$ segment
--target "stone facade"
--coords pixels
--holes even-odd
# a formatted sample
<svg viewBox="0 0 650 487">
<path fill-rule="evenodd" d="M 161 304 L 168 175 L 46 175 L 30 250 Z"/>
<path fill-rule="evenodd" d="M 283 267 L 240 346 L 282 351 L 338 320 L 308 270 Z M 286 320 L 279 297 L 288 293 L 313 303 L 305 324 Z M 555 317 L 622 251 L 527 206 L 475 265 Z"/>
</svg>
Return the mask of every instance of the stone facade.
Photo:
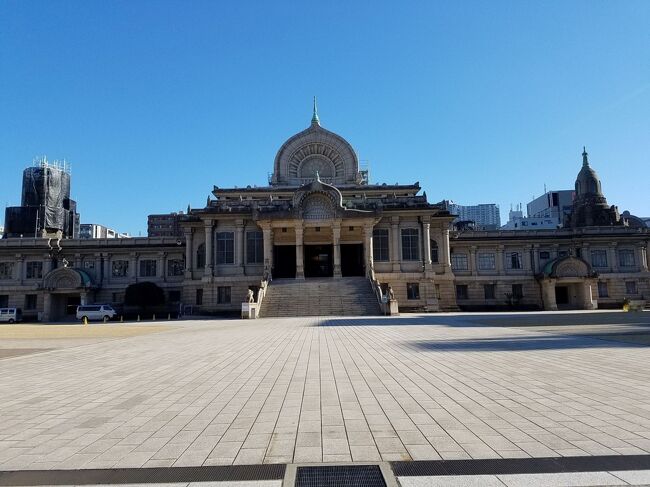
<svg viewBox="0 0 650 487">
<path fill-rule="evenodd" d="M 418 183 L 407 185 L 369 184 L 351 144 L 338 135 L 323 128 L 315 113 L 310 127 L 287 140 L 277 153 L 268 187 L 215 188 L 205 208 L 189 210 L 180 222 L 182 238 L 145 238 L 90 240 L 5 239 L 0 241 L 0 306 L 15 306 L 46 321 L 62 318 L 80 303 L 110 303 L 120 307 L 128 284 L 149 280 L 162 288 L 170 306 L 183 306 L 186 312 L 207 314 L 238 311 L 249 290 L 262 290 L 275 279 L 343 278 L 349 276 L 366 276 L 377 291 L 377 298 L 386 300 L 390 285 L 395 299 L 387 309 L 434 311 L 506 309 L 585 309 L 620 306 L 624 298 L 640 300 L 650 295 L 647 249 L 650 234 L 648 229 L 630 227 L 618 222 L 603 226 L 587 226 L 575 220 L 565 229 L 526 231 L 456 231 L 451 224 L 455 217 L 440 204 L 429 203 Z M 585 180 L 585 167 L 578 177 L 581 185 L 598 181 L 595 190 L 601 215 L 606 209 L 598 179 Z M 580 215 L 590 213 L 583 208 L 592 198 L 580 198 Z"/>
</svg>

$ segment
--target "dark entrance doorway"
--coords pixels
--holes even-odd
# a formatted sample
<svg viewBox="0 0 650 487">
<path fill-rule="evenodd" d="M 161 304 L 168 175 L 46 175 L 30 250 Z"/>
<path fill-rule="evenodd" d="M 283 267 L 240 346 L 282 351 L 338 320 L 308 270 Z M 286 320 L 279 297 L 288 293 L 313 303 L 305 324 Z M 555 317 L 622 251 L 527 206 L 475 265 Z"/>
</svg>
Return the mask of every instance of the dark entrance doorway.
<svg viewBox="0 0 650 487">
<path fill-rule="evenodd" d="M 305 265 L 304 267 L 305 277 L 329 277 L 333 276 L 333 258 L 332 260 L 333 249 L 333 245 L 304 245 L 304 251 Z"/>
<path fill-rule="evenodd" d="M 341 272 L 343 277 L 354 276 L 365 276 L 364 267 L 364 259 L 363 244 L 340 244 L 341 252 Z"/>
<path fill-rule="evenodd" d="M 292 245 L 281 245 L 279 246 L 274 246 L 273 254 L 274 258 L 274 265 L 272 273 L 274 278 L 295 278 L 296 274 L 296 248 Z"/>
<path fill-rule="evenodd" d="M 76 315 L 77 308 L 81 303 L 81 299 L 79 294 L 74 296 L 67 296 L 66 303 L 66 315 L 71 316 Z"/>
<path fill-rule="evenodd" d="M 569 304 L 569 290 L 568 286 L 555 286 L 556 301 L 557 306 L 565 306 Z"/>
</svg>

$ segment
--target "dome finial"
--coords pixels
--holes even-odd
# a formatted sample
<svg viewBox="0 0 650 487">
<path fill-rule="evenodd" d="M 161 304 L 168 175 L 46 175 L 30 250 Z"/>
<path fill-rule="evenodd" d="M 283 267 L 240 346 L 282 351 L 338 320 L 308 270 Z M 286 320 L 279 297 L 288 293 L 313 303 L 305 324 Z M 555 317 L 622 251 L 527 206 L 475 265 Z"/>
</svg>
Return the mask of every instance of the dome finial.
<svg viewBox="0 0 650 487">
<path fill-rule="evenodd" d="M 316 125 L 320 125 L 319 117 L 318 116 L 317 109 L 316 96 L 314 96 L 313 99 L 313 114 L 311 122 L 313 126 L 315 123 Z"/>
<path fill-rule="evenodd" d="M 583 154 L 582 152 L 583 160 L 583 166 L 589 166 L 588 155 L 587 151 L 586 153 L 586 148 L 587 147 L 583 146 Z"/>
</svg>

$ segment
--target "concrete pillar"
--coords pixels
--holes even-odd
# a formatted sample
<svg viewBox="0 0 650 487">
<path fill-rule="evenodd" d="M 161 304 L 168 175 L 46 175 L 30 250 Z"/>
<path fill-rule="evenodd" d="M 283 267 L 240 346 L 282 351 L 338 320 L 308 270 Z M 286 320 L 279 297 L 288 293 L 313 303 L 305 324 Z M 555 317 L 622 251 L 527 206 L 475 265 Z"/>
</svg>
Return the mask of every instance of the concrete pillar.
<svg viewBox="0 0 650 487">
<path fill-rule="evenodd" d="M 582 287 L 580 295 L 582 299 L 581 307 L 584 309 L 589 310 L 594 308 L 593 303 L 593 298 L 591 282 L 586 280 L 581 286 Z"/>
<path fill-rule="evenodd" d="M 304 259 L 303 236 L 303 228 L 302 223 L 298 223 L 295 227 L 296 243 L 296 279 L 304 279 Z"/>
<path fill-rule="evenodd" d="M 617 244 L 615 243 L 611 243 L 608 249 L 609 266 L 612 273 L 617 273 L 619 270 L 618 265 Z"/>
<path fill-rule="evenodd" d="M 333 256 L 334 262 L 333 273 L 334 277 L 342 277 L 341 268 L 340 243 L 340 234 L 341 230 L 340 225 L 340 221 L 336 221 L 332 227 L 333 241 Z"/>
<path fill-rule="evenodd" d="M 450 245 L 449 238 L 450 232 L 448 228 L 444 228 L 442 231 L 441 254 L 439 257 L 439 262 L 447 269 L 451 269 L 450 249 Z"/>
<path fill-rule="evenodd" d="M 542 295 L 544 307 L 544 310 L 557 311 L 558 309 L 556 301 L 555 288 L 555 280 L 551 279 L 545 279 L 541 281 L 542 289 Z"/>
<path fill-rule="evenodd" d="M 236 228 L 234 245 L 235 247 L 234 251 L 235 255 L 235 265 L 239 268 L 241 273 L 243 273 L 244 257 L 244 252 L 245 236 L 244 231 L 245 229 L 243 220 L 236 220 Z"/>
<path fill-rule="evenodd" d="M 44 309 L 42 317 L 42 321 L 47 322 L 52 319 L 52 298 L 50 293 L 46 291 L 43 295 L 43 309 Z"/>
<path fill-rule="evenodd" d="M 504 247 L 500 245 L 498 247 L 497 245 L 496 256 L 496 268 L 498 275 L 503 275 L 504 273 Z"/>
<path fill-rule="evenodd" d="M 303 243 L 303 230 L 302 223 L 296 224 L 296 279 L 305 279 L 305 259 Z"/>
<path fill-rule="evenodd" d="M 204 275 L 207 277 L 211 277 L 213 268 L 213 238 L 214 240 L 213 222 L 212 220 L 208 220 L 204 222 L 205 240 L 205 262 Z"/>
<path fill-rule="evenodd" d="M 185 230 L 185 241 L 186 245 L 185 252 L 185 271 L 186 277 L 191 278 L 193 266 L 193 258 L 194 254 L 193 245 L 193 232 L 191 228 Z"/>
<path fill-rule="evenodd" d="M 389 248 L 390 258 L 392 264 L 392 268 L 393 272 L 400 272 L 400 263 L 401 259 L 400 252 L 400 248 L 399 241 L 400 243 L 399 224 L 399 216 L 392 216 L 391 219 L 391 240 Z"/>
<path fill-rule="evenodd" d="M 162 278 L 163 282 L 166 282 L 167 278 L 167 268 L 166 270 L 167 253 L 165 252 L 161 252 L 158 254 L 157 265 L 157 271 L 158 277 Z"/>
<path fill-rule="evenodd" d="M 422 235 L 423 233 L 424 254 L 424 258 L 423 262 L 424 262 L 425 269 L 430 269 L 432 265 L 431 256 L 430 228 L 430 222 L 423 222 L 422 224 L 423 230 Z"/>
<path fill-rule="evenodd" d="M 477 248 L 475 246 L 471 246 L 473 247 L 470 247 L 469 270 L 470 270 L 472 275 L 477 275 L 477 271 L 476 252 Z"/>
<path fill-rule="evenodd" d="M 134 282 L 138 282 L 138 254 L 136 253 L 132 253 L 130 257 L 129 268 L 130 266 L 130 275 Z"/>
<path fill-rule="evenodd" d="M 641 243 L 636 244 L 636 258 L 639 270 L 643 272 L 648 270 L 648 266 L 645 253 L 645 248 L 642 242 Z"/>
<path fill-rule="evenodd" d="M 534 264 L 533 273 L 535 274 L 541 272 L 539 254 L 539 246 L 534 244 L 533 249 L 533 256 Z"/>
<path fill-rule="evenodd" d="M 369 223 L 364 226 L 365 237 L 364 240 L 364 254 L 366 265 L 366 275 L 369 275 L 372 270 L 374 270 L 373 242 L 373 225 Z"/>
<path fill-rule="evenodd" d="M 264 263 L 264 269 L 270 271 L 273 265 L 273 229 L 269 226 L 262 226 L 263 232 L 263 241 Z"/>
<path fill-rule="evenodd" d="M 524 249 L 523 262 L 523 266 L 526 273 L 530 273 L 532 270 L 532 266 L 531 257 L 532 247 L 527 245 Z"/>
</svg>

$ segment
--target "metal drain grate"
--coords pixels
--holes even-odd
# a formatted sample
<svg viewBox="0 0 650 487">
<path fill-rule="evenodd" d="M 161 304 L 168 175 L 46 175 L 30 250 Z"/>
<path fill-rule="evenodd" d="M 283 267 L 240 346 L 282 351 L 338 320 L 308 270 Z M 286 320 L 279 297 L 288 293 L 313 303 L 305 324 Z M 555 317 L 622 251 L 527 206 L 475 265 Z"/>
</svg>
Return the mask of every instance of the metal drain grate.
<svg viewBox="0 0 650 487">
<path fill-rule="evenodd" d="M 295 487 L 386 487 L 386 483 L 378 465 L 352 465 L 348 466 L 321 466 L 299 467 L 297 469 Z"/>
</svg>

